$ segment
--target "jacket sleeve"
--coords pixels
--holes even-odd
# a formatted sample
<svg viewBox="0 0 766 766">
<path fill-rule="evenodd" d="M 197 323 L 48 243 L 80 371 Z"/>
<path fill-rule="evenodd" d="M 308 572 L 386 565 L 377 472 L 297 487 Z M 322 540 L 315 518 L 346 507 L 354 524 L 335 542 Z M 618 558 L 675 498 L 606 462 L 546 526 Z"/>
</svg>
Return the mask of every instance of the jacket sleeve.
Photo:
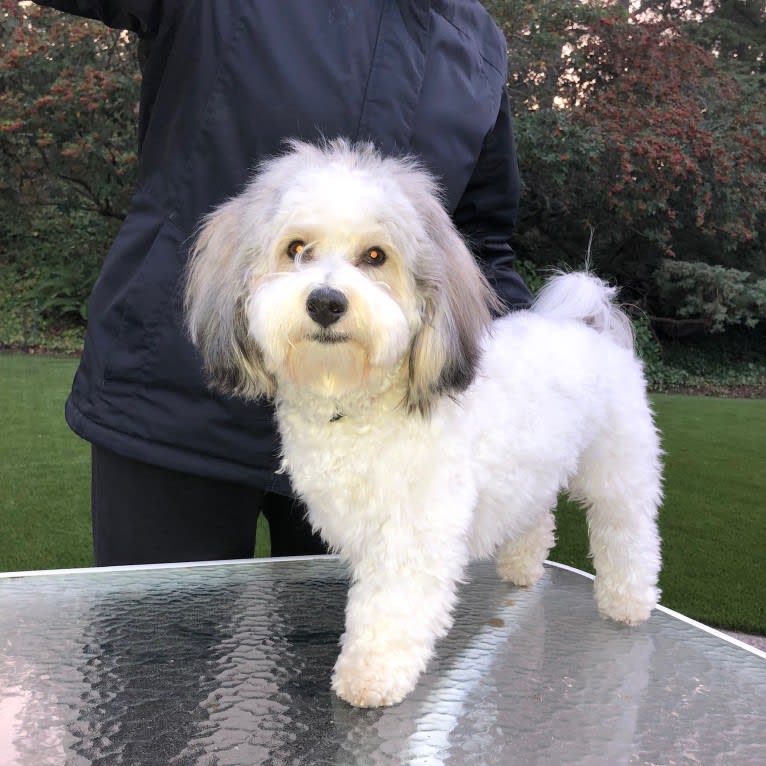
<svg viewBox="0 0 766 766">
<path fill-rule="evenodd" d="M 520 180 L 508 96 L 503 92 L 497 120 L 492 130 L 487 136 L 473 173 L 453 215 L 455 223 L 467 241 L 485 275 L 505 304 L 511 309 L 527 308 L 532 300 L 531 293 L 513 266 L 515 256 L 510 243 L 510 238 L 515 226 L 519 206 Z"/>
<path fill-rule="evenodd" d="M 113 28 L 129 30 L 136 33 L 140 36 L 152 35 L 159 26 L 164 0 L 34 0 L 39 5 L 49 7 L 65 12 L 100 21 Z"/>
</svg>

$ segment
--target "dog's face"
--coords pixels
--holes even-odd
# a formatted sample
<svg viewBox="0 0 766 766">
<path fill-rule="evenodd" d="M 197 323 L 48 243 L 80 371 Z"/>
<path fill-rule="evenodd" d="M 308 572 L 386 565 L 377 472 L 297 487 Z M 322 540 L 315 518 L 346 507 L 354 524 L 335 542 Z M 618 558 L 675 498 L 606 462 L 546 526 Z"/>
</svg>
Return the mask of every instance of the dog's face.
<svg viewBox="0 0 766 766">
<path fill-rule="evenodd" d="M 473 378 L 482 336 L 488 324 L 492 294 L 440 204 L 431 178 L 410 161 L 381 158 L 370 146 L 352 147 L 342 140 L 320 148 L 295 142 L 290 153 L 264 164 L 244 193 L 224 204 L 206 219 L 193 249 L 188 275 L 186 300 L 188 325 L 214 382 L 220 388 L 249 397 L 275 395 L 278 386 L 288 382 L 334 398 L 365 391 L 373 393 L 395 380 L 402 381 L 404 405 L 427 413 L 434 396 L 464 389 Z"/>
<path fill-rule="evenodd" d="M 413 274 L 418 242 L 426 236 L 416 211 L 397 184 L 368 172 L 349 169 L 344 163 L 334 162 L 295 170 L 295 185 L 279 188 L 270 222 L 271 230 L 263 256 L 250 266 L 246 307 L 248 331 L 263 353 L 265 368 L 276 376 L 337 398 L 363 387 L 374 388 L 402 362 L 422 316 Z"/>
</svg>

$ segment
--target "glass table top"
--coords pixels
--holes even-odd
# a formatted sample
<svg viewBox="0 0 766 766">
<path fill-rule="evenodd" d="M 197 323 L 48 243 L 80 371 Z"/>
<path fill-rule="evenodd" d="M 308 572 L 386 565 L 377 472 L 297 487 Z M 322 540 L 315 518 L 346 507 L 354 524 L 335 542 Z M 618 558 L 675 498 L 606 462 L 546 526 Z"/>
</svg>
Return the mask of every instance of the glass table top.
<svg viewBox="0 0 766 766">
<path fill-rule="evenodd" d="M 461 590 L 453 630 L 437 645 L 437 654 L 413 694 L 397 707 L 359 711 L 336 699 L 328 686 L 343 622 L 347 580 L 343 565 L 333 557 L 172 567 L 87 570 L 0 578 L 0 765 L 11 766 L 149 764 L 180 766 L 375 764 L 584 764 L 715 764 L 737 766 L 766 763 L 766 657 L 660 609 L 645 625 L 631 629 L 599 619 L 592 596 L 592 581 L 581 573 L 549 564 L 539 584 L 526 590 L 499 581 L 490 562 L 472 564 Z"/>
</svg>

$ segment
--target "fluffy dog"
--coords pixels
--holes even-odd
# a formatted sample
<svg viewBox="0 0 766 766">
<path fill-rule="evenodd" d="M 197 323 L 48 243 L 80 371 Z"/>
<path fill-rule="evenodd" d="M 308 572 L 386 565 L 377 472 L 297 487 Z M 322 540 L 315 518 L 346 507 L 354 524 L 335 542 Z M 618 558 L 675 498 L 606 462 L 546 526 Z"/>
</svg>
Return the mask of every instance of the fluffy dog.
<svg viewBox="0 0 766 766">
<path fill-rule="evenodd" d="M 660 449 L 628 320 L 613 304 L 615 290 L 589 274 L 558 275 L 544 288 L 533 309 L 491 321 L 496 299 L 439 201 L 436 183 L 412 160 L 381 157 L 372 147 L 338 140 L 319 146 L 293 142 L 287 154 L 264 163 L 243 193 L 219 206 L 203 223 L 190 259 L 186 295 L 188 326 L 215 387 L 245 397 L 274 399 L 286 471 L 308 507 L 311 524 L 349 564 L 351 577 L 342 647 L 331 682 L 339 697 L 358 707 L 396 704 L 412 690 L 432 654 L 436 640 L 449 630 L 457 585 L 470 558 L 495 555 L 500 578 L 523 587 L 537 582 L 554 539 L 551 509 L 564 488 L 586 506 L 596 575 L 595 594 L 600 613 L 621 623 L 636 624 L 647 619 L 658 598 L 659 542 L 655 516 L 661 497 Z"/>
</svg>

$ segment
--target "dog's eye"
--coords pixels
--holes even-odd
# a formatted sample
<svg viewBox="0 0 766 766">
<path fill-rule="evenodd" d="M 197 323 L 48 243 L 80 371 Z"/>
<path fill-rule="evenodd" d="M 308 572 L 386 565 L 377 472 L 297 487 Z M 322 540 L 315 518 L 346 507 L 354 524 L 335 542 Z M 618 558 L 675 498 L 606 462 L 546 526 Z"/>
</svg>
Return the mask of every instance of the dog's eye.
<svg viewBox="0 0 766 766">
<path fill-rule="evenodd" d="M 294 240 L 289 243 L 286 251 L 287 255 L 292 259 L 294 259 L 306 250 L 306 245 L 304 241 L 300 240 Z"/>
<path fill-rule="evenodd" d="M 386 260 L 386 254 L 384 250 L 377 246 L 373 246 L 364 252 L 361 259 L 362 263 L 367 265 L 378 266 L 382 265 Z"/>
</svg>

